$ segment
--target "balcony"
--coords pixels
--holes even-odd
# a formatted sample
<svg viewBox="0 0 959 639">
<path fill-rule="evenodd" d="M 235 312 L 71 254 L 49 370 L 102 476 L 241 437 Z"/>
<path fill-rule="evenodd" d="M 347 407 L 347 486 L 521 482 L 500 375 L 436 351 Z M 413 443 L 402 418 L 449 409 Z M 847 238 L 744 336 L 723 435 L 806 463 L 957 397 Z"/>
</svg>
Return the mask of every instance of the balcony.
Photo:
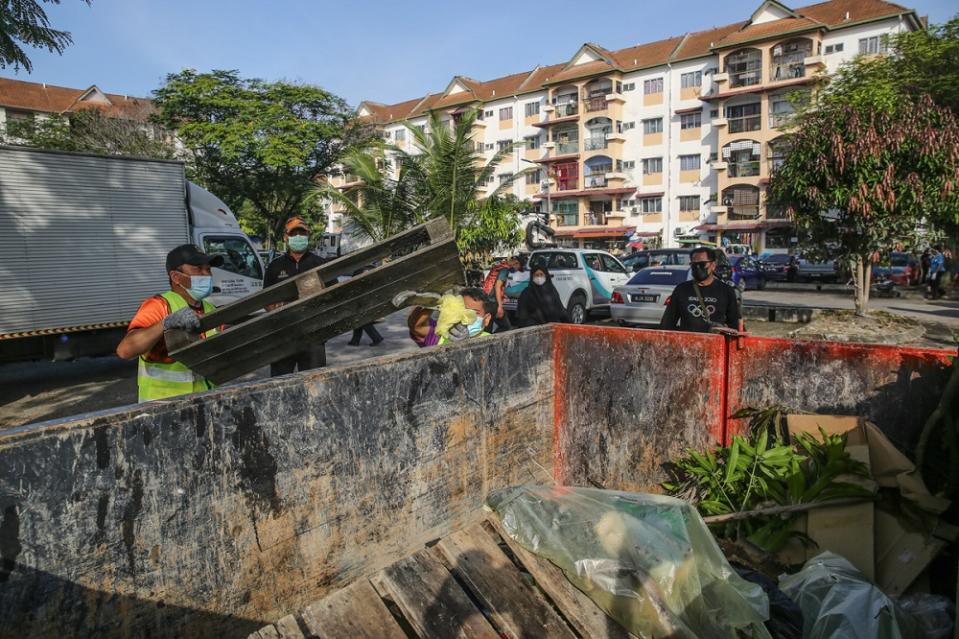
<svg viewBox="0 0 959 639">
<path fill-rule="evenodd" d="M 579 143 L 578 139 L 573 141 L 559 142 L 555 142 L 556 155 L 566 155 L 579 153 Z"/>
<path fill-rule="evenodd" d="M 762 81 L 762 74 L 761 69 L 752 69 L 744 71 L 729 74 L 730 88 L 737 88 L 755 86 L 760 85 Z"/>
<path fill-rule="evenodd" d="M 584 142 L 584 151 L 591 151 L 600 150 L 608 148 L 608 142 L 604 135 L 604 137 L 593 137 L 587 138 Z"/>
<path fill-rule="evenodd" d="M 569 117 L 578 115 L 579 111 L 579 107 L 578 102 L 572 101 L 554 104 L 554 111 L 553 115 L 554 119 Z"/>
<path fill-rule="evenodd" d="M 778 128 L 787 125 L 794 115 L 793 111 L 788 113 L 769 113 L 769 126 L 772 128 Z"/>
<path fill-rule="evenodd" d="M 737 205 L 733 206 L 727 207 L 726 216 L 729 221 L 742 221 L 755 220 L 759 218 L 759 209 L 758 205 L 751 206 L 747 205 Z"/>
<path fill-rule="evenodd" d="M 557 192 L 572 191 L 578 190 L 579 186 L 578 178 L 560 178 L 556 180 L 556 188 Z"/>
<path fill-rule="evenodd" d="M 588 97 L 585 101 L 585 108 L 586 112 L 606 111 L 608 107 L 608 103 L 605 95 Z"/>
<path fill-rule="evenodd" d="M 821 55 L 815 55 L 813 56 L 808 56 L 804 58 L 803 63 L 808 67 L 820 67 L 825 66 L 825 58 Z"/>
<path fill-rule="evenodd" d="M 606 188 L 610 182 L 605 173 L 611 172 L 612 167 L 611 165 L 606 167 L 597 167 L 593 169 L 594 172 L 584 177 L 586 189 L 593 189 Z"/>
<path fill-rule="evenodd" d="M 781 64 L 773 65 L 770 69 L 770 82 L 778 82 L 786 80 L 802 78 L 806 76 L 806 70 L 805 65 L 801 59 L 797 61 L 786 62 Z"/>
<path fill-rule="evenodd" d="M 750 115 L 736 118 L 727 118 L 729 134 L 735 133 L 757 131 L 761 129 L 761 115 Z"/>
<path fill-rule="evenodd" d="M 751 160 L 749 161 L 737 161 L 728 163 L 728 175 L 731 177 L 758 177 L 760 174 L 760 164 L 759 160 Z"/>
</svg>

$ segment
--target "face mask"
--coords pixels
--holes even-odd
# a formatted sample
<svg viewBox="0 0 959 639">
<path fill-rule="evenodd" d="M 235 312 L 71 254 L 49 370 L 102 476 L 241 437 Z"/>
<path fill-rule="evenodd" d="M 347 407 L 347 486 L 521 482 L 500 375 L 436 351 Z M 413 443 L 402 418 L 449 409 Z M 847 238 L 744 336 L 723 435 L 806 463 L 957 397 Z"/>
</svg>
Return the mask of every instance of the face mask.
<svg viewBox="0 0 959 639">
<path fill-rule="evenodd" d="M 476 319 L 468 326 L 469 335 L 472 337 L 477 335 L 483 331 L 484 327 L 484 317 L 478 315 Z"/>
<path fill-rule="evenodd" d="M 292 252 L 301 253 L 306 251 L 309 245 L 309 237 L 301 235 L 290 236 L 287 243 L 288 247 Z"/>
<path fill-rule="evenodd" d="M 213 289 L 213 281 L 212 276 L 190 276 L 190 287 L 186 289 L 187 293 L 195 300 L 199 301 L 205 298 L 211 294 Z"/>
<path fill-rule="evenodd" d="M 693 278 L 698 282 L 704 281 L 709 278 L 709 273 L 707 264 L 699 263 L 695 263 L 691 266 Z"/>
<path fill-rule="evenodd" d="M 545 284 L 546 282 L 546 278 L 544 277 L 534 277 L 533 280 L 534 284 L 541 286 Z"/>
</svg>

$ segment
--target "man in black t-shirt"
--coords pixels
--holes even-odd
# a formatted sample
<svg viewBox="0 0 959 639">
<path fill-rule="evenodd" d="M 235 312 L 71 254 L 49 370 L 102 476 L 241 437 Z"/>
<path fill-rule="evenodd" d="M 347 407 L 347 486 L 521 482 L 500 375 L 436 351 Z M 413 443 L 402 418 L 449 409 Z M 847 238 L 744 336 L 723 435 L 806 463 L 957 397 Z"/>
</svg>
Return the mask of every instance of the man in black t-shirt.
<svg viewBox="0 0 959 639">
<path fill-rule="evenodd" d="M 310 228 L 301 217 L 292 217 L 285 223 L 285 238 L 287 251 L 270 262 L 266 270 L 263 285 L 264 289 L 274 285 L 284 280 L 321 265 L 326 261 L 309 250 Z M 326 365 L 325 342 L 318 342 L 308 345 L 306 349 L 270 364 L 270 377 L 292 373 L 296 369 L 302 371 Z M 270 310 L 282 304 L 270 305 Z"/>
<path fill-rule="evenodd" d="M 716 265 L 714 250 L 700 246 L 691 253 L 691 267 L 693 280 L 684 282 L 676 286 L 671 296 L 660 325 L 663 329 L 676 330 L 678 321 L 678 330 L 697 332 L 731 332 L 742 331 L 740 312 L 734 289 L 714 276 Z"/>
</svg>

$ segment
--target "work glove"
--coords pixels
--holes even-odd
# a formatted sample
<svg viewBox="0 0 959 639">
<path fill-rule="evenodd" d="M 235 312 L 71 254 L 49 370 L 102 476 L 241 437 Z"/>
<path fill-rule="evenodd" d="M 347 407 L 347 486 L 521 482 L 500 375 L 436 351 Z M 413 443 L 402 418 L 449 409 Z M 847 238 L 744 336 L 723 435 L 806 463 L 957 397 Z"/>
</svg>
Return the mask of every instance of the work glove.
<svg viewBox="0 0 959 639">
<path fill-rule="evenodd" d="M 448 336 L 448 340 L 455 342 L 461 341 L 469 337 L 469 329 L 467 325 L 461 323 L 453 326 L 449 329 Z"/>
<path fill-rule="evenodd" d="M 193 332 L 199 332 L 200 326 L 200 322 L 199 318 L 191 308 L 187 307 L 179 310 L 165 317 L 163 321 L 163 326 L 164 330 L 178 329 Z"/>
</svg>

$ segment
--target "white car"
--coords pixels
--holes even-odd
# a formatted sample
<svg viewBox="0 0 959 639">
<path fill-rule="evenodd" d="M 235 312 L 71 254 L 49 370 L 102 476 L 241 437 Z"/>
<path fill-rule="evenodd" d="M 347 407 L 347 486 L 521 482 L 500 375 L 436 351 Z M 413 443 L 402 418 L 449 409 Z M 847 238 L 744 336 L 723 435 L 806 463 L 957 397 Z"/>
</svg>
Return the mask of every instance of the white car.
<svg viewBox="0 0 959 639">
<path fill-rule="evenodd" d="M 610 310 L 612 319 L 622 325 L 639 324 L 656 325 L 660 323 L 671 295 L 677 285 L 692 278 L 689 265 L 668 265 L 664 266 L 645 268 L 636 273 L 625 286 L 618 287 L 613 292 Z"/>
<path fill-rule="evenodd" d="M 578 324 L 585 322 L 590 311 L 601 308 L 608 308 L 614 287 L 625 284 L 629 278 L 626 267 L 614 256 L 604 251 L 585 249 L 552 248 L 537 250 L 530 254 L 525 272 L 512 274 L 507 282 L 506 292 L 508 297 L 503 308 L 514 312 L 520 294 L 529 284 L 529 275 L 536 266 L 544 266 L 548 269 L 561 300 L 566 307 L 572 322 Z"/>
</svg>

